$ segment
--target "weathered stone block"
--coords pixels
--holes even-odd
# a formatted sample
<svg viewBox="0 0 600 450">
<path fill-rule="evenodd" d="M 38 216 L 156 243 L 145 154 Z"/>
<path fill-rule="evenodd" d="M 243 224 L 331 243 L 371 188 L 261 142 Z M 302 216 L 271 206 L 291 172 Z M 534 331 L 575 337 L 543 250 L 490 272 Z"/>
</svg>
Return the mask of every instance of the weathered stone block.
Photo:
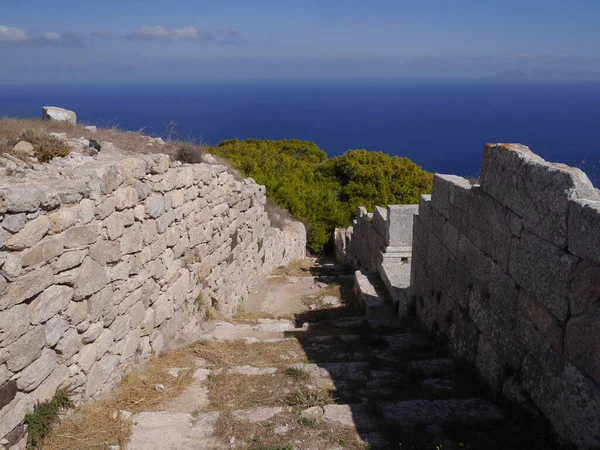
<svg viewBox="0 0 600 450">
<path fill-rule="evenodd" d="M 65 248 L 73 248 L 86 246 L 94 243 L 98 239 L 101 226 L 101 222 L 96 222 L 86 225 L 73 227 L 60 234 Z"/>
<path fill-rule="evenodd" d="M 124 255 L 141 251 L 143 247 L 144 243 L 144 234 L 140 223 L 136 223 L 127 229 L 120 240 L 121 253 Z"/>
<path fill-rule="evenodd" d="M 600 263 L 600 201 L 594 201 L 582 199 L 578 199 L 569 201 L 568 240 L 568 245 L 569 251 L 582 258 L 586 258 Z"/>
<path fill-rule="evenodd" d="M 516 282 L 532 294 L 560 321 L 566 320 L 569 308 L 568 291 L 568 283 L 578 262 L 578 258 L 525 230 L 519 239 L 514 239 L 511 247 L 509 273 Z"/>
<path fill-rule="evenodd" d="M 16 380 L 10 380 L 3 383 L 0 387 L 0 410 L 10 403 L 15 397 L 17 393 L 18 389 Z"/>
<path fill-rule="evenodd" d="M 73 297 L 73 289 L 67 286 L 59 285 L 54 285 L 47 288 L 30 303 L 28 308 L 32 324 L 36 325 L 49 319 L 53 316 L 67 309 L 71 300 Z"/>
<path fill-rule="evenodd" d="M 572 317 L 567 324 L 565 336 L 565 349 L 564 353 L 565 359 L 569 361 L 591 378 L 600 384 L 600 315 L 583 315 L 576 317 Z"/>
<path fill-rule="evenodd" d="M 600 314 L 600 264 L 594 263 L 586 260 L 580 262 L 575 270 L 573 277 L 570 283 L 570 302 L 571 314 L 575 316 L 585 313 L 592 314 Z"/>
<path fill-rule="evenodd" d="M 69 323 L 62 316 L 58 315 L 48 320 L 44 326 L 45 340 L 46 346 L 50 347 L 54 347 L 60 339 L 69 328 Z"/>
<path fill-rule="evenodd" d="M 50 229 L 53 234 L 57 234 L 73 226 L 77 223 L 79 212 L 79 206 L 75 206 L 71 207 L 65 207 L 61 208 L 47 216 L 50 222 Z"/>
<path fill-rule="evenodd" d="M 97 361 L 91 369 L 88 378 L 85 394 L 85 398 L 88 399 L 103 388 L 104 385 L 108 382 L 112 374 L 113 378 L 120 361 L 120 357 L 117 355 L 105 355 L 101 360 Z"/>
<path fill-rule="evenodd" d="M 25 213 L 20 213 L 18 214 L 6 214 L 2 222 L 2 227 L 11 232 L 12 233 L 16 233 L 23 229 L 27 222 L 27 217 Z"/>
<path fill-rule="evenodd" d="M 80 350 L 83 345 L 81 338 L 75 328 L 69 328 L 60 340 L 56 346 L 55 350 L 58 355 L 58 360 L 61 364 L 68 360 L 72 356 Z"/>
<path fill-rule="evenodd" d="M 75 289 L 74 296 L 75 300 L 80 300 L 103 289 L 108 284 L 108 276 L 105 267 L 99 264 L 90 257 L 88 255 L 85 259 L 81 267 L 77 281 L 75 283 Z"/>
<path fill-rule="evenodd" d="M 89 252 L 90 256 L 97 262 L 105 266 L 108 263 L 113 263 L 119 261 L 121 257 L 121 250 L 119 242 L 112 241 L 100 240 L 90 247 Z"/>
<path fill-rule="evenodd" d="M 9 213 L 16 213 L 33 212 L 37 211 L 43 199 L 43 191 L 42 186 L 27 184 L 4 184 L 0 186 L 0 214 Z"/>
<path fill-rule="evenodd" d="M 19 373 L 19 377 L 17 379 L 17 385 L 19 389 L 29 393 L 40 385 L 54 370 L 57 364 L 55 351 L 48 349 L 44 349 L 41 354 L 40 357 Z"/>
<path fill-rule="evenodd" d="M 28 308 L 26 304 L 21 304 L 0 312 L 0 342 L 6 347 L 24 334 L 29 328 L 30 317 L 28 312 Z"/>
<path fill-rule="evenodd" d="M 54 279 L 52 269 L 46 265 L 41 268 L 20 276 L 9 284 L 6 293 L 0 299 L 0 311 L 23 302 L 35 296 L 54 283 Z"/>
<path fill-rule="evenodd" d="M 135 188 L 128 186 L 118 188 L 113 194 L 115 199 L 115 207 L 118 212 L 125 209 L 134 207 L 138 201 L 138 196 L 137 192 Z"/>
<path fill-rule="evenodd" d="M 88 313 L 90 317 L 91 321 L 96 321 L 100 320 L 103 316 L 107 314 L 111 308 L 113 304 L 113 290 L 112 285 L 108 285 L 91 296 L 88 300 Z"/>
<path fill-rule="evenodd" d="M 564 332 L 563 328 L 557 320 L 542 306 L 538 303 L 534 296 L 521 288 L 518 295 L 518 310 L 519 314 L 526 318 L 534 325 L 536 329 L 553 348 L 558 354 L 562 354 L 563 350 L 563 342 Z"/>
<path fill-rule="evenodd" d="M 488 144 L 484 151 L 481 178 L 481 185 L 483 189 L 512 210 L 522 218 L 525 228 L 537 234 L 543 238 L 562 248 L 567 247 L 567 233 L 568 203 L 569 199 L 581 198 L 598 199 L 598 194 L 585 174 L 581 170 L 554 163 L 548 163 L 524 146 L 515 144 Z"/>
<path fill-rule="evenodd" d="M 36 245 L 22 252 L 22 267 L 34 266 L 44 262 L 46 262 L 60 255 L 64 249 L 64 244 L 63 239 L 56 237 L 51 237 L 45 239 Z"/>
<path fill-rule="evenodd" d="M 456 194 L 455 191 L 459 190 L 463 191 L 471 189 L 470 183 L 465 179 L 460 176 L 436 174 L 433 181 L 433 188 L 431 200 L 433 208 L 437 209 L 447 220 L 449 217 L 449 207 L 451 203 L 451 199 L 456 203 L 460 203 L 460 194 Z"/>
<path fill-rule="evenodd" d="M 6 361 L 7 367 L 11 372 L 18 372 L 31 363 L 39 357 L 45 344 L 45 333 L 43 327 L 35 327 L 22 336 L 17 340 L 5 348 L 9 356 Z"/>
<path fill-rule="evenodd" d="M 5 246 L 7 249 L 14 250 L 22 250 L 31 247 L 40 241 L 46 234 L 49 230 L 50 226 L 50 221 L 46 215 L 42 215 L 33 220 L 28 222 L 21 231 L 7 239 Z"/>
</svg>

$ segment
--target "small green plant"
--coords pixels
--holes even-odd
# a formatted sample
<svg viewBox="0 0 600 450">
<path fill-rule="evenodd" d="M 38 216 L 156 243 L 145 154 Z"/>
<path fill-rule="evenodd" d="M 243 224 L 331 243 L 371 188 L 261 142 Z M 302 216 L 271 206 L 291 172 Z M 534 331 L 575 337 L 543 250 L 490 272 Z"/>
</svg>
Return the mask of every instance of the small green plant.
<svg viewBox="0 0 600 450">
<path fill-rule="evenodd" d="M 311 428 L 315 426 L 316 422 L 316 421 L 311 419 L 305 418 L 301 418 L 299 421 L 300 425 L 305 427 L 309 427 Z"/>
<path fill-rule="evenodd" d="M 201 291 L 193 303 L 200 309 L 204 308 L 206 306 L 206 302 L 204 296 L 204 295 Z"/>
<path fill-rule="evenodd" d="M 28 429 L 27 448 L 31 449 L 36 447 L 50 431 L 53 426 L 58 422 L 60 411 L 73 406 L 67 389 L 59 388 L 51 399 L 37 404 L 34 408 L 33 412 L 26 414 L 25 421 Z"/>
<path fill-rule="evenodd" d="M 294 392 L 288 395 L 284 400 L 284 404 L 287 406 L 295 406 L 305 408 L 316 406 L 322 406 L 334 403 L 335 399 L 330 391 L 325 389 L 319 389 L 317 390 L 303 390 Z"/>
<path fill-rule="evenodd" d="M 291 378 L 295 379 L 296 380 L 305 380 L 309 378 L 310 378 L 310 374 L 305 370 L 301 368 L 293 367 L 289 367 L 285 369 L 285 374 Z"/>
</svg>

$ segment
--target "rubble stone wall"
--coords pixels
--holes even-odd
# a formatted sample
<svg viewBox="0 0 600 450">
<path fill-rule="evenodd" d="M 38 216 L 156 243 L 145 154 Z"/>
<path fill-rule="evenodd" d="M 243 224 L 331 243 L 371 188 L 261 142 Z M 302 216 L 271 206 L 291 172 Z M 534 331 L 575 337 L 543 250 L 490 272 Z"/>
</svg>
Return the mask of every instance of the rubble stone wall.
<svg viewBox="0 0 600 450">
<path fill-rule="evenodd" d="M 65 158 L 56 158 L 50 165 L 33 164 L 17 176 L 0 179 L 0 440 L 7 448 L 19 441 L 24 431 L 22 420 L 37 402 L 51 398 L 59 386 L 68 387 L 86 401 L 112 386 L 126 369 L 150 357 L 203 320 L 207 305 L 232 314 L 260 278 L 274 268 L 304 257 L 306 241 L 304 225 L 290 221 L 283 230 L 272 228 L 265 210 L 265 189 L 249 179 L 239 181 L 222 166 L 203 164 L 184 165 L 170 163 L 167 155 L 122 156 L 105 145 L 99 155 L 92 157 L 74 153 Z"/>
<path fill-rule="evenodd" d="M 548 163 L 522 145 L 487 145 L 484 152 L 480 184 L 472 186 L 464 178 L 436 174 L 432 195 L 422 197 L 418 216 L 414 217 L 411 287 L 418 316 L 427 329 L 441 333 L 447 337 L 453 353 L 475 364 L 479 372 L 487 382 L 510 399 L 539 408 L 563 437 L 583 448 L 596 448 L 600 442 L 600 194 L 580 170 L 557 164 Z"/>
</svg>

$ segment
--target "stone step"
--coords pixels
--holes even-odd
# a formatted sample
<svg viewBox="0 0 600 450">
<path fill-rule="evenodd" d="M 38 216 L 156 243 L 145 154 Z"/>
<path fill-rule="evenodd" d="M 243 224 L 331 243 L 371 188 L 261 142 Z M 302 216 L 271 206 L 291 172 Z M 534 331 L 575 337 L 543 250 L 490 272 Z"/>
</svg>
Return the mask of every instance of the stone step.
<svg viewBox="0 0 600 450">
<path fill-rule="evenodd" d="M 411 276 L 411 265 L 406 262 L 404 263 L 382 263 L 379 268 L 379 272 L 383 282 L 392 299 L 396 317 L 405 317 L 409 309 L 410 299 L 408 292 Z"/>
<path fill-rule="evenodd" d="M 358 298 L 359 305 L 364 312 L 367 319 L 387 319 L 394 317 L 393 310 L 387 305 L 386 305 L 384 297 L 378 293 L 375 287 L 375 280 L 373 274 L 364 274 L 360 271 L 356 271 L 354 288 Z"/>
</svg>

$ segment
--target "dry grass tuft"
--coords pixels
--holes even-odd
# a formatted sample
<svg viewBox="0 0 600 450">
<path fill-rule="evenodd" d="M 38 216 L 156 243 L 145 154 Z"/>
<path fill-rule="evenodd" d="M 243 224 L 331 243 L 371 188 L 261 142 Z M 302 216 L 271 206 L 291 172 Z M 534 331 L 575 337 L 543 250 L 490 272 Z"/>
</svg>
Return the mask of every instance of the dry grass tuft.
<svg viewBox="0 0 600 450">
<path fill-rule="evenodd" d="M 44 440 L 39 448 L 43 450 L 78 450 L 83 449 L 104 450 L 113 445 L 123 446 L 128 442 L 131 431 L 131 423 L 119 416 L 119 411 L 127 411 L 134 412 L 155 410 L 163 403 L 182 393 L 191 382 L 195 367 L 193 355 L 187 348 L 164 353 L 161 357 L 151 360 L 144 369 L 128 374 L 110 396 L 80 407 L 49 434 Z M 176 379 L 168 373 L 168 368 L 183 368 Z M 157 391 L 154 386 L 160 383 L 165 387 L 164 391 Z"/>
<path fill-rule="evenodd" d="M 286 359 L 281 355 L 296 355 L 292 358 L 294 363 L 308 361 L 303 347 L 295 338 L 283 341 L 268 343 L 257 343 L 249 344 L 244 341 L 231 341 L 223 342 L 203 341 L 192 344 L 190 347 L 194 355 L 202 358 L 206 360 L 209 368 L 230 367 L 244 365 L 251 365 L 257 367 L 275 367 L 283 369 L 289 365 L 291 359 Z"/>
<path fill-rule="evenodd" d="M 280 206 L 267 199 L 267 202 L 265 206 L 265 211 L 267 214 L 270 221 L 272 227 L 277 228 L 283 230 L 288 222 L 293 220 L 293 218 L 287 210 Z"/>
<path fill-rule="evenodd" d="M 272 275 L 284 276 L 307 277 L 313 276 L 310 271 L 314 263 L 314 261 L 310 259 L 305 259 L 301 260 L 295 260 L 290 262 L 287 266 L 283 266 L 273 270 Z"/>
</svg>

